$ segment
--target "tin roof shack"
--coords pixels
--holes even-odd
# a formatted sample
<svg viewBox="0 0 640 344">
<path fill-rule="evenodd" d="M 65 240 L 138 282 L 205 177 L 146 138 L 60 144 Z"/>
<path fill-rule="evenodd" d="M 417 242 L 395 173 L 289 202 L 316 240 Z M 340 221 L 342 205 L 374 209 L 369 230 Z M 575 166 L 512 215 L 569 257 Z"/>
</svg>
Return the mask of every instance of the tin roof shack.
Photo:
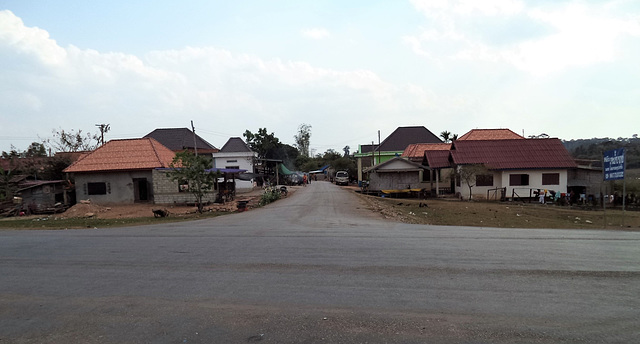
<svg viewBox="0 0 640 344">
<path fill-rule="evenodd" d="M 358 180 L 363 181 L 363 172 L 367 167 L 376 165 L 392 159 L 401 155 L 410 144 L 421 143 L 443 143 L 440 139 L 429 130 L 423 126 L 412 126 L 408 127 L 397 127 L 379 146 L 375 144 L 369 145 L 359 145 L 358 153 L 353 154 L 357 161 L 358 171 Z"/>
<path fill-rule="evenodd" d="M 423 179 L 423 175 L 425 167 L 419 164 L 400 157 L 396 157 L 375 166 L 365 171 L 369 177 L 369 191 L 379 191 L 385 194 L 403 194 L 408 195 L 412 193 L 420 193 L 425 186 Z"/>
<path fill-rule="evenodd" d="M 21 188 L 16 191 L 16 196 L 22 199 L 22 210 L 28 214 L 38 214 L 62 212 L 69 207 L 71 188 L 68 182 L 63 180 L 56 180 L 54 181 L 30 181 L 22 184 Z"/>
</svg>

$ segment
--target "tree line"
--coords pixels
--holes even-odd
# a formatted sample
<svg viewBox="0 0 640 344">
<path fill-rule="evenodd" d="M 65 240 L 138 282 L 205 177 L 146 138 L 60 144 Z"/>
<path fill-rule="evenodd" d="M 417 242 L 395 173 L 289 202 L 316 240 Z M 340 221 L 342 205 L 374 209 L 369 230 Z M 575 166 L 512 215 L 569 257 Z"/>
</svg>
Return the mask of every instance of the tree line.
<svg viewBox="0 0 640 344">
<path fill-rule="evenodd" d="M 630 138 L 624 138 L 620 137 L 616 139 L 612 138 L 600 138 L 582 139 L 563 141 L 564 145 L 570 153 L 573 158 L 579 159 L 592 160 L 594 167 L 602 167 L 602 155 L 605 151 L 622 148 L 625 148 L 625 161 L 627 169 L 636 169 L 640 168 L 640 138 L 636 135 Z"/>
</svg>

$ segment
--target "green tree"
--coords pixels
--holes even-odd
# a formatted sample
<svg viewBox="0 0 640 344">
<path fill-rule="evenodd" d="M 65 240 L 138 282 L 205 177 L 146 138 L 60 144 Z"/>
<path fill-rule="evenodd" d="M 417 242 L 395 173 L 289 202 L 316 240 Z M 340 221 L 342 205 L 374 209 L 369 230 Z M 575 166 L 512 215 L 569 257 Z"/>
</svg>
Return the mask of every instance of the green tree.
<svg viewBox="0 0 640 344">
<path fill-rule="evenodd" d="M 7 200 L 11 198 L 15 190 L 12 189 L 10 181 L 14 174 L 11 169 L 5 170 L 0 166 L 0 200 Z"/>
<path fill-rule="evenodd" d="M 27 149 L 24 153 L 25 158 L 26 157 L 42 157 L 47 156 L 46 148 L 45 147 L 42 143 L 34 142 L 27 148 Z"/>
<path fill-rule="evenodd" d="M 445 143 L 448 143 L 450 140 L 451 132 L 447 131 L 443 131 L 440 133 L 440 137 L 442 137 Z"/>
<path fill-rule="evenodd" d="M 257 133 L 255 134 L 248 130 L 247 129 L 243 135 L 245 138 L 247 143 L 253 151 L 257 153 L 259 158 L 272 158 L 276 153 L 277 149 L 281 147 L 282 144 L 279 139 L 275 137 L 274 133 L 268 134 L 266 128 L 259 128 Z"/>
<path fill-rule="evenodd" d="M 448 131 L 443 131 L 440 133 L 440 137 L 442 137 L 444 142 L 445 143 L 449 143 L 458 139 L 458 134 L 453 134 L 452 136 L 452 133 Z"/>
<path fill-rule="evenodd" d="M 311 129 L 311 125 L 305 124 L 304 123 L 298 126 L 298 133 L 294 137 L 296 143 L 296 147 L 301 155 L 310 157 L 310 150 L 309 152 L 310 145 Z"/>
<path fill-rule="evenodd" d="M 195 197 L 199 214 L 203 212 L 203 199 L 210 191 L 214 189 L 215 183 L 220 173 L 208 172 L 210 160 L 201 155 L 197 156 L 192 153 L 184 151 L 176 154 L 170 166 L 172 170 L 165 175 L 173 181 L 182 182 L 187 181 L 189 185 L 189 190 Z"/>
</svg>

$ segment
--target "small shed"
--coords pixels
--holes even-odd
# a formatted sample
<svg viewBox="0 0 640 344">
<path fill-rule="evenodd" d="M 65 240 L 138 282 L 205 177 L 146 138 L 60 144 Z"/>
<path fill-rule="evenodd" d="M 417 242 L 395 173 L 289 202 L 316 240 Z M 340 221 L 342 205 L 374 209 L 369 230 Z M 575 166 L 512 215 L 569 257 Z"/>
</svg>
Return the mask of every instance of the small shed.
<svg viewBox="0 0 640 344">
<path fill-rule="evenodd" d="M 420 191 L 423 187 L 422 181 L 425 168 L 424 166 L 400 157 L 396 157 L 364 171 L 369 175 L 369 190 L 374 191 L 391 192 L 396 193 L 412 191 Z"/>
<path fill-rule="evenodd" d="M 54 180 L 52 181 L 30 181 L 22 184 L 20 189 L 16 190 L 16 195 L 22 199 L 22 209 L 27 212 L 36 214 L 47 213 L 52 213 L 64 211 L 69 203 L 69 195 L 67 194 L 71 189 L 67 181 L 61 180 Z"/>
</svg>

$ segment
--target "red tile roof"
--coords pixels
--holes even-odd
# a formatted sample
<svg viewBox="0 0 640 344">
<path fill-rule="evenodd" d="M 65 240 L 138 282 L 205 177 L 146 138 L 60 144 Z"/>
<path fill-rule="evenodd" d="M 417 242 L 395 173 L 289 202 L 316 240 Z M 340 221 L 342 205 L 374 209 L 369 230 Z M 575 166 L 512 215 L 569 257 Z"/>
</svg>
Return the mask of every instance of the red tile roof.
<svg viewBox="0 0 640 344">
<path fill-rule="evenodd" d="M 416 143 L 408 145 L 404 151 L 401 156 L 403 157 L 407 157 L 412 160 L 417 160 L 422 161 L 425 151 L 447 151 L 451 149 L 451 144 L 447 143 Z"/>
<path fill-rule="evenodd" d="M 430 151 L 424 151 L 424 160 L 426 160 L 426 165 L 433 169 L 451 167 L 451 164 L 449 160 L 450 155 L 450 151 L 436 150 Z"/>
<path fill-rule="evenodd" d="M 470 164 L 485 164 L 488 168 L 497 170 L 508 169 L 538 169 L 561 168 L 575 168 L 576 164 L 560 140 L 556 138 L 549 139 L 522 139 L 500 140 L 455 140 L 452 145 L 451 155 L 454 163 L 459 165 Z"/>
<path fill-rule="evenodd" d="M 456 140 L 491 140 L 514 139 L 524 139 L 524 137 L 508 129 L 472 129 L 472 130 L 463 135 Z"/>
<path fill-rule="evenodd" d="M 112 140 L 90 153 L 82 157 L 63 171 L 68 173 L 83 172 L 119 171 L 134 170 L 148 170 L 156 168 L 168 168 L 175 154 L 175 153 L 152 138 L 143 138 L 139 139 L 134 139 Z"/>
</svg>

